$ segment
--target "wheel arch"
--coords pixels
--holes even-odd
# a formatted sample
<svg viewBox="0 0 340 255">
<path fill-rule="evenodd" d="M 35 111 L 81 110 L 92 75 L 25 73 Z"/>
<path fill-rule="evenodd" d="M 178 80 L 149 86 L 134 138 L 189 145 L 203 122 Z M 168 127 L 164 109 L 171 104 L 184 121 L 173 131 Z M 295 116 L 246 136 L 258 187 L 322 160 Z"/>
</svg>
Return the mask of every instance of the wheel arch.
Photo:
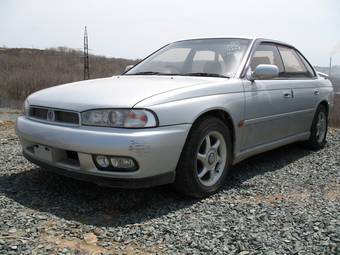
<svg viewBox="0 0 340 255">
<path fill-rule="evenodd" d="M 327 114 L 329 114 L 329 108 L 330 108 L 329 104 L 327 100 L 322 100 L 318 105 L 318 107 L 317 108 L 322 105 L 326 108 Z"/>
<path fill-rule="evenodd" d="M 225 109 L 221 109 L 217 108 L 218 109 L 210 109 L 206 111 L 201 113 L 197 116 L 193 122 L 192 126 L 190 130 L 195 126 L 195 124 L 199 122 L 202 118 L 209 117 L 215 117 L 219 119 L 224 123 L 226 124 L 226 125 L 229 129 L 231 133 L 232 139 L 232 145 L 233 157 L 234 159 L 235 154 L 234 150 L 236 142 L 236 135 L 235 124 L 232 117 Z"/>
</svg>

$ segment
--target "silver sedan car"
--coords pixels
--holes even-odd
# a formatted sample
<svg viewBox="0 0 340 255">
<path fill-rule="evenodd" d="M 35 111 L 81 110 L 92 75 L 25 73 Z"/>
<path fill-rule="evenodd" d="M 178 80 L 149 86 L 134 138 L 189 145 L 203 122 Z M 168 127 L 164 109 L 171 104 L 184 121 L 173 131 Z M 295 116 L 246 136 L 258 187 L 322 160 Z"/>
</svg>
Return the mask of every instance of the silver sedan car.
<svg viewBox="0 0 340 255">
<path fill-rule="evenodd" d="M 26 158 L 44 169 L 76 178 L 114 187 L 131 188 L 146 187 L 171 183 L 180 191 L 193 197 L 204 197 L 214 193 L 223 187 L 229 170 L 235 164 L 253 155 L 301 140 L 310 148 L 316 150 L 323 148 L 326 142 L 328 115 L 332 107 L 333 87 L 327 76 L 317 73 L 300 51 L 288 44 L 272 40 L 253 38 L 215 38 L 178 41 L 165 46 L 119 76 L 71 83 L 42 90 L 30 95 L 25 102 L 25 115 L 18 118 L 16 128 Z"/>
</svg>

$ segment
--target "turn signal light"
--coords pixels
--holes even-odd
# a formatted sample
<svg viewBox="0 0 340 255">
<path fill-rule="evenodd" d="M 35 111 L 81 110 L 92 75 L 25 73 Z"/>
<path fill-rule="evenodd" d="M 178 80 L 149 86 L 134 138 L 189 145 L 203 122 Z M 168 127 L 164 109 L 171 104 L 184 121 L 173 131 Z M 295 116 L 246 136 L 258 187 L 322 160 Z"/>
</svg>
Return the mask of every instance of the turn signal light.
<svg viewBox="0 0 340 255">
<path fill-rule="evenodd" d="M 127 157 L 117 156 L 113 156 L 97 155 L 92 157 L 96 166 L 99 170 L 110 171 L 134 171 L 138 169 L 138 167 L 137 163 L 133 158 Z"/>
<path fill-rule="evenodd" d="M 135 167 L 135 163 L 133 159 L 129 158 L 111 157 L 111 162 L 112 166 L 116 168 L 127 169 L 134 169 Z"/>
</svg>

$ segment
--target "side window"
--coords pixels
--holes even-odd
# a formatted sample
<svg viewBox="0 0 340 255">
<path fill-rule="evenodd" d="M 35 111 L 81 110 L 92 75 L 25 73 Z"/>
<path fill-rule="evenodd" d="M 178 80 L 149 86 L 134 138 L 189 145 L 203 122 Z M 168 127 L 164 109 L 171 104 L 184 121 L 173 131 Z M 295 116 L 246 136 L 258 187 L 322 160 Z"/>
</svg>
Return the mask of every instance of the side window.
<svg viewBox="0 0 340 255">
<path fill-rule="evenodd" d="M 280 55 L 276 46 L 272 44 L 260 44 L 257 48 L 252 58 L 250 66 L 253 72 L 259 64 L 268 64 L 275 65 L 278 67 L 280 74 L 284 72 L 283 64 Z"/>
<path fill-rule="evenodd" d="M 289 77 L 310 77 L 310 74 L 306 67 L 294 49 L 293 49 L 286 47 L 279 46 L 278 48 L 281 55 L 284 66 L 285 71 L 284 76 Z"/>
</svg>

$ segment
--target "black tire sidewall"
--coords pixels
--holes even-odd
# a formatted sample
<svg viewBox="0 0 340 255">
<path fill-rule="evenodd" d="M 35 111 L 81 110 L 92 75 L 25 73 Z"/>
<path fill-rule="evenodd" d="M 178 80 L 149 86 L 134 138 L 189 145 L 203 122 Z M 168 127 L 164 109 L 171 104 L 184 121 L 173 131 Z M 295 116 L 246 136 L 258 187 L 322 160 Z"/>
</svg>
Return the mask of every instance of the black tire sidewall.
<svg viewBox="0 0 340 255">
<path fill-rule="evenodd" d="M 317 109 L 315 113 L 311 129 L 311 134 L 309 139 L 309 143 L 313 150 L 314 149 L 320 149 L 324 147 L 326 143 L 327 132 L 328 128 L 328 113 L 326 108 L 324 105 L 320 105 Z M 324 112 L 326 117 L 326 132 L 323 140 L 320 144 L 318 141 L 317 136 L 317 127 L 318 117 L 320 112 Z"/>
<path fill-rule="evenodd" d="M 204 197 L 214 193 L 221 189 L 224 184 L 231 165 L 232 159 L 232 142 L 229 128 L 218 118 L 211 117 L 202 120 L 194 126 L 189 134 L 187 141 L 185 145 L 185 149 L 184 158 L 180 159 L 185 162 L 179 165 L 184 166 L 176 170 L 179 171 L 186 171 L 187 179 L 190 183 L 186 184 L 192 186 L 186 188 L 192 191 L 186 192 L 198 197 Z M 206 186 L 201 183 L 197 175 L 196 169 L 197 159 L 197 154 L 198 148 L 201 144 L 202 139 L 212 131 L 216 131 L 222 134 L 226 144 L 227 154 L 227 158 L 225 166 L 222 174 L 219 179 L 214 185 L 210 186 Z"/>
</svg>

